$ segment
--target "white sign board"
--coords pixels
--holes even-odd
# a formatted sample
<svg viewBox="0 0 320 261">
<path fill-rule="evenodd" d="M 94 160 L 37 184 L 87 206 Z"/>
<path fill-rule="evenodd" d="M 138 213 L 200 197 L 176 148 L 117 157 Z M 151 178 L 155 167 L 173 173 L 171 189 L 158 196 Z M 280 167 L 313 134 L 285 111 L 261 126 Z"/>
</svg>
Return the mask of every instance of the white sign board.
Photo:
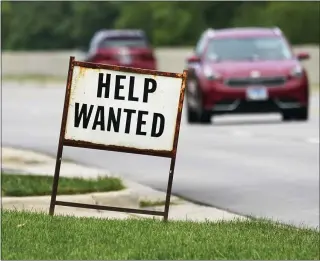
<svg viewBox="0 0 320 261">
<path fill-rule="evenodd" d="M 108 146 L 115 146 L 145 150 L 152 150 L 171 151 L 173 150 L 180 96 L 182 92 L 182 85 L 183 77 L 176 77 L 148 74 L 142 72 L 125 72 L 111 69 L 91 68 L 84 68 L 76 64 L 73 67 L 67 118 L 64 139 L 66 140 L 79 141 Z"/>
<path fill-rule="evenodd" d="M 53 181 L 49 214 L 53 216 L 56 205 L 74 207 L 86 208 L 163 216 L 165 222 L 168 218 L 171 192 L 175 165 L 181 118 L 187 74 L 186 70 L 181 73 L 172 73 L 138 69 L 108 65 L 75 61 L 74 57 L 70 57 L 68 75 L 58 148 L 56 159 L 55 172 Z M 65 146 L 114 151 L 171 158 L 165 206 L 164 211 L 123 208 L 108 206 L 70 202 L 56 200 L 63 150 Z"/>
</svg>

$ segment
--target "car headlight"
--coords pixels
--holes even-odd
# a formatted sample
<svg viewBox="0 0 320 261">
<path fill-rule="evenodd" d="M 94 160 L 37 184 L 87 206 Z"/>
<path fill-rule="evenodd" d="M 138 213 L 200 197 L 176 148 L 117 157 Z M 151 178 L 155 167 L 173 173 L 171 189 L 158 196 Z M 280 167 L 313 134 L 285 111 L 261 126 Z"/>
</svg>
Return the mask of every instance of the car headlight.
<svg viewBox="0 0 320 261">
<path fill-rule="evenodd" d="M 204 70 L 204 76 L 209 80 L 215 80 L 221 78 L 221 75 L 213 70 L 213 69 L 209 67 L 205 67 Z"/>
<path fill-rule="evenodd" d="M 290 76 L 296 78 L 301 78 L 303 74 L 303 70 L 302 66 L 298 65 L 296 65 L 290 72 Z"/>
</svg>

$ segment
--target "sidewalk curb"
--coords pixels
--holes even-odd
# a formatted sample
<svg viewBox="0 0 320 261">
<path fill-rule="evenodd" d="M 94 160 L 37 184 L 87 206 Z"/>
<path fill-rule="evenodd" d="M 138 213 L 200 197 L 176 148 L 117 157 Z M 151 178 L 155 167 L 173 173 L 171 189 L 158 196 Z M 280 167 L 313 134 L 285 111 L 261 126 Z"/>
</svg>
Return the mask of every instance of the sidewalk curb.
<svg viewBox="0 0 320 261">
<path fill-rule="evenodd" d="M 122 207 L 139 208 L 139 198 L 137 194 L 133 190 L 129 189 L 123 189 L 125 190 L 99 193 L 92 193 L 72 195 L 57 195 L 57 200 L 62 201 L 81 203 L 87 204 L 104 205 L 111 205 L 117 207 Z M 2 197 L 2 207 L 5 208 L 8 206 L 13 206 L 17 207 L 22 206 L 31 205 L 35 206 L 39 204 L 45 204 L 49 206 L 51 198 L 51 195 L 46 195 L 44 196 L 38 196 L 16 197 Z"/>
<path fill-rule="evenodd" d="M 119 191 L 101 192 L 73 195 L 57 195 L 57 200 L 69 202 L 80 203 L 137 209 L 143 209 L 164 211 L 164 205 L 166 193 L 130 180 L 125 179 L 120 175 L 113 173 L 111 174 L 108 170 L 95 168 L 73 162 L 67 161 L 62 164 L 60 177 L 96 178 L 99 176 L 103 176 L 119 178 L 122 182 L 125 188 Z M 26 175 L 30 174 L 37 175 L 44 175 L 53 177 L 55 162 L 55 158 L 25 149 L 18 149 L 2 147 L 2 169 L 9 173 Z M 235 218 L 248 219 L 241 215 L 213 207 L 200 205 L 171 194 L 169 217 L 172 220 L 206 221 L 231 220 Z M 51 198 L 51 194 L 44 196 L 14 197 L 2 197 L 1 209 L 12 210 L 22 210 L 48 213 Z M 56 205 L 55 210 L 55 215 L 64 215 L 82 217 L 113 218 L 119 219 L 134 218 L 162 218 L 156 216 L 108 211 L 80 208 L 69 207 Z M 143 200 L 144 206 L 140 206 Z"/>
</svg>

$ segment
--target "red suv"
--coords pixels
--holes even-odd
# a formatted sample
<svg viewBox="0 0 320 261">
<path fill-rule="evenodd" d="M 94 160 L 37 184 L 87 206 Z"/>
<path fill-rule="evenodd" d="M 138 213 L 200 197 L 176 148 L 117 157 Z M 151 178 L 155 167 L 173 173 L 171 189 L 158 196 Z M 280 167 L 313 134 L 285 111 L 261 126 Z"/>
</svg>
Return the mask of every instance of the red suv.
<svg viewBox="0 0 320 261">
<path fill-rule="evenodd" d="M 150 45 L 144 31 L 129 29 L 127 30 L 101 30 L 95 33 L 91 41 L 88 54 L 86 61 L 90 62 L 122 66 L 156 70 L 156 60 L 154 56 L 153 50 Z"/>
<path fill-rule="evenodd" d="M 202 34 L 197 44 L 193 55 L 187 59 L 188 79 L 186 93 L 188 123 L 211 123 L 211 116 L 229 113 L 263 113 L 280 112 L 284 120 L 308 120 L 309 86 L 307 74 L 300 61 L 310 58 L 307 53 L 294 54 L 286 38 L 278 28 L 234 28 L 217 30 L 209 29 Z"/>
</svg>

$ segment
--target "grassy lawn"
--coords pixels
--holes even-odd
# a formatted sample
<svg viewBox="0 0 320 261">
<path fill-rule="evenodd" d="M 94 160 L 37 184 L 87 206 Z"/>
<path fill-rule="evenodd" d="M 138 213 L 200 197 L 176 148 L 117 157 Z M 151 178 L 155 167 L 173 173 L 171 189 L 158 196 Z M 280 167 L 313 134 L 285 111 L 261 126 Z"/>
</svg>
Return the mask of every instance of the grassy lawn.
<svg viewBox="0 0 320 261">
<path fill-rule="evenodd" d="M 34 196 L 51 195 L 52 185 L 53 181 L 53 177 L 36 175 L 30 175 L 8 174 L 4 173 L 1 174 L 2 184 L 2 196 Z M 59 182 L 58 190 L 58 194 L 64 195 L 77 194 L 96 192 L 102 192 L 115 191 L 123 189 L 124 187 L 121 180 L 117 178 L 111 177 L 103 177 L 96 179 L 90 179 L 72 178 L 60 177 Z"/>
<path fill-rule="evenodd" d="M 67 78 L 67 71 L 65 76 L 43 75 L 39 75 L 35 74 L 35 75 L 30 74 L 22 75 L 3 75 L 2 78 L 3 81 L 23 81 L 42 82 L 62 82 L 60 83 L 66 82 Z"/>
<path fill-rule="evenodd" d="M 151 200 L 142 200 L 139 202 L 139 206 L 143 208 L 146 207 L 164 206 L 165 204 L 165 200 L 149 201 Z M 172 206 L 172 201 L 171 204 Z"/>
<path fill-rule="evenodd" d="M 312 92 L 313 91 L 319 91 L 320 90 L 320 86 L 315 84 L 311 85 Z"/>
<path fill-rule="evenodd" d="M 234 259 L 238 260 L 245 259 L 298 260 L 319 260 L 319 231 L 306 229 L 299 230 L 295 228 L 265 221 L 234 221 L 214 223 L 210 222 L 204 223 L 173 221 L 167 223 L 157 220 L 148 219 L 142 220 L 108 220 L 89 218 L 81 218 L 57 216 L 52 217 L 46 214 L 37 214 L 28 212 L 2 211 L 2 259 L 29 260 L 57 260 L 61 259 L 68 260 L 117 260 L 121 259 L 132 260 L 144 260 L 148 259 L 159 260 L 187 259 L 192 260 Z"/>
<path fill-rule="evenodd" d="M 158 200 L 154 201 L 148 200 L 140 200 L 139 205 L 142 208 L 150 207 L 165 206 L 165 202 L 167 201 L 163 200 Z M 180 203 L 178 202 L 172 201 L 172 198 L 170 204 L 171 205 L 177 205 Z"/>
</svg>

